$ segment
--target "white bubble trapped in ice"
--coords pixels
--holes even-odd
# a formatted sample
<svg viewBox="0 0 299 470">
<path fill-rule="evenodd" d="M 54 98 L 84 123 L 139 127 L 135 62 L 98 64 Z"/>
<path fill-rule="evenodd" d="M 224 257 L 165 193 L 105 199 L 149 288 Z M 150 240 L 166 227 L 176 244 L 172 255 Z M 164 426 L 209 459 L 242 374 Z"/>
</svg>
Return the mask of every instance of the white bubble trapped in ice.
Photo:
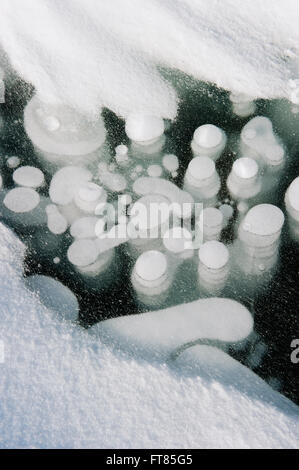
<svg viewBox="0 0 299 470">
<path fill-rule="evenodd" d="M 98 221 L 98 217 L 83 217 L 74 221 L 70 228 L 70 232 L 71 236 L 78 239 L 87 238 L 94 238 L 96 235 L 95 228 Z"/>
<path fill-rule="evenodd" d="M 127 117 L 126 122 L 125 128 L 127 136 L 133 141 L 141 145 L 147 145 L 152 143 L 158 139 L 163 135 L 164 131 L 164 124 L 163 119 L 155 116 L 146 115 L 138 114 L 132 114 Z"/>
<path fill-rule="evenodd" d="M 78 189 L 91 180 L 92 176 L 91 172 L 86 169 L 82 167 L 72 166 L 67 166 L 62 168 L 55 173 L 51 181 L 49 190 L 49 194 L 52 201 L 57 204 L 66 205 L 71 203 Z"/>
<path fill-rule="evenodd" d="M 60 212 L 58 208 L 55 204 L 51 204 L 46 207 L 47 221 L 48 229 L 53 233 L 58 235 L 63 233 L 67 230 L 68 224 L 67 220 Z"/>
<path fill-rule="evenodd" d="M 253 198 L 261 191 L 262 183 L 259 173 L 259 167 L 257 163 L 253 158 L 243 157 L 236 160 L 233 165 L 232 169 L 228 177 L 227 182 L 227 187 L 232 197 L 237 200 L 247 200 Z"/>
<path fill-rule="evenodd" d="M 107 199 L 107 194 L 105 190 L 100 186 L 92 182 L 87 182 L 86 184 L 81 186 L 76 192 L 74 197 L 74 201 L 78 208 L 83 211 L 90 214 L 94 212 L 99 203 L 105 203 Z"/>
<path fill-rule="evenodd" d="M 252 98 L 247 95 L 239 93 L 231 93 L 230 96 L 230 101 L 231 101 L 234 114 L 235 114 L 240 117 L 247 117 L 255 113 L 256 107 L 254 100 L 252 100 Z"/>
<path fill-rule="evenodd" d="M 285 204 L 288 216 L 288 220 L 291 234 L 296 241 L 299 241 L 299 176 L 292 181 L 292 182 L 288 188 L 285 195 Z"/>
<path fill-rule="evenodd" d="M 37 188 L 41 187 L 44 183 L 44 175 L 42 171 L 38 168 L 30 166 L 22 166 L 18 168 L 13 172 L 13 179 L 16 184 L 20 186 L 30 187 L 33 188 Z"/>
<path fill-rule="evenodd" d="M 177 186 L 173 183 L 163 178 L 145 177 L 140 177 L 134 182 L 133 187 L 133 191 L 140 196 L 153 194 L 163 196 L 167 198 L 170 204 L 172 204 L 172 210 L 175 215 L 183 219 L 187 219 L 191 217 L 194 207 L 194 200 L 192 196 L 189 192 L 182 190 Z"/>
<path fill-rule="evenodd" d="M 40 201 L 40 196 L 36 191 L 31 188 L 27 188 L 19 187 L 20 188 L 15 188 L 9 191 L 6 195 L 3 202 L 7 209 L 13 212 L 18 213 L 24 213 L 29 212 L 35 209 L 38 205 Z"/>
<path fill-rule="evenodd" d="M 173 154 L 168 154 L 163 157 L 162 163 L 164 167 L 168 172 L 172 173 L 177 171 L 179 167 L 179 161 L 177 156 Z"/>
<path fill-rule="evenodd" d="M 221 232 L 224 226 L 224 218 L 222 212 L 216 208 L 210 207 L 208 208 L 204 208 L 201 212 L 199 218 L 199 227 L 198 227 L 201 237 L 202 241 L 217 240 L 221 237 L 220 236 Z"/>
<path fill-rule="evenodd" d="M 3 183 L 2 175 L 0 173 L 0 190 L 1 190 Z"/>
<path fill-rule="evenodd" d="M 49 309 L 57 313 L 59 317 L 69 321 L 77 321 L 79 310 L 79 305 L 76 297 L 71 290 L 58 281 L 50 277 L 42 275 L 34 275 L 24 279 L 25 285 L 33 292 L 37 294 L 41 302 Z"/>
<path fill-rule="evenodd" d="M 282 163 L 285 153 L 279 138 L 274 134 L 272 123 L 268 117 L 258 116 L 249 121 L 242 129 L 240 137 L 240 148 L 241 156 L 253 158 L 258 161 L 260 165 L 273 165 Z"/>
<path fill-rule="evenodd" d="M 161 304 L 167 297 L 171 283 L 171 278 L 167 258 L 162 252 L 153 250 L 144 252 L 140 255 L 135 264 L 131 277 L 131 281 L 138 298 L 143 304 L 152 306 Z"/>
<path fill-rule="evenodd" d="M 47 161 L 56 165 L 67 165 L 79 162 L 88 162 L 97 158 L 96 150 L 102 145 L 106 137 L 106 132 L 102 116 L 95 121 L 90 121 L 71 108 L 63 105 L 54 105 L 42 102 L 36 94 L 29 102 L 24 111 L 24 123 L 25 129 L 29 137 L 32 141 L 38 153 Z"/>
<path fill-rule="evenodd" d="M 90 239 L 78 239 L 73 242 L 70 246 L 67 252 L 67 257 L 70 262 L 74 265 L 78 267 L 84 267 L 93 264 L 97 259 L 99 252 L 98 248 L 94 240 Z"/>
<path fill-rule="evenodd" d="M 240 239 L 245 245 L 258 248 L 271 248 L 276 249 L 284 222 L 284 213 L 277 207 L 270 204 L 261 204 L 255 206 L 248 211 L 241 223 L 238 233 Z"/>
<path fill-rule="evenodd" d="M 195 130 L 191 144 L 192 151 L 194 156 L 204 156 L 209 157 L 214 160 L 217 160 L 223 151 L 226 145 L 227 139 L 225 132 L 217 126 L 210 124 L 206 124 L 199 127 Z"/>
<path fill-rule="evenodd" d="M 101 177 L 101 182 L 105 187 L 107 190 L 113 193 L 117 193 L 122 192 L 127 188 L 127 181 L 125 177 L 125 176 L 120 173 L 115 173 L 105 172 Z"/>
<path fill-rule="evenodd" d="M 205 292 L 212 295 L 218 295 L 224 289 L 229 273 L 229 252 L 226 246 L 222 243 L 216 240 L 212 240 L 204 243 L 199 249 L 198 254 L 199 258 L 198 271 L 198 276 L 199 288 Z"/>
<path fill-rule="evenodd" d="M 216 197 L 220 188 L 220 179 L 216 169 L 214 161 L 208 157 L 205 156 L 201 157 L 196 157 L 191 160 L 186 171 L 184 181 L 184 189 L 191 194 L 196 202 L 201 202 L 207 205 L 214 205 L 216 202 Z"/>
<path fill-rule="evenodd" d="M 15 156 L 13 156 L 8 158 L 6 163 L 8 168 L 12 168 L 12 169 L 16 168 L 20 165 L 21 161 L 19 157 Z"/>
<path fill-rule="evenodd" d="M 161 177 L 163 173 L 163 170 L 161 166 L 159 165 L 153 164 L 148 167 L 147 172 L 150 177 Z"/>
<path fill-rule="evenodd" d="M 225 224 L 233 217 L 234 211 L 233 207 L 229 204 L 225 203 L 226 204 L 221 204 L 219 207 L 219 209 L 223 215 Z"/>
<path fill-rule="evenodd" d="M 168 253 L 177 258 L 186 259 L 190 258 L 193 254 L 192 243 L 192 235 L 186 228 L 180 227 L 175 227 L 170 229 L 164 234 L 163 239 L 163 244 L 166 249 Z"/>
</svg>

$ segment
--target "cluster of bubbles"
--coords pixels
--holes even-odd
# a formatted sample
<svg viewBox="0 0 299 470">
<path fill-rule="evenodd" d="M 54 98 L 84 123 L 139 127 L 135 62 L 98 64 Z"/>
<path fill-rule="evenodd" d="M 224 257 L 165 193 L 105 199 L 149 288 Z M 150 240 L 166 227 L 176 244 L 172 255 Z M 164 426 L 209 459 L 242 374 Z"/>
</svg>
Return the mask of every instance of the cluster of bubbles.
<svg viewBox="0 0 299 470">
<path fill-rule="evenodd" d="M 163 119 L 153 116 L 134 114 L 127 116 L 125 126 L 128 143 L 119 143 L 111 154 L 106 143 L 106 130 L 102 116 L 92 123 L 66 106 L 49 105 L 35 95 L 26 106 L 24 113 L 24 126 L 38 156 L 39 168 L 27 165 L 17 156 L 10 156 L 5 163 L 12 173 L 14 188 L 5 188 L 0 175 L 0 197 L 2 218 L 11 224 L 36 230 L 36 236 L 43 239 L 44 227 L 59 240 L 59 236 L 68 232 L 73 240 L 66 250 L 67 260 L 87 284 L 109 287 L 117 275 L 117 267 L 122 261 L 117 255 L 117 246 L 124 245 L 132 263 L 131 286 L 139 303 L 149 308 L 163 308 L 169 305 L 169 299 L 174 296 L 178 304 L 187 300 L 179 283 L 188 278 L 200 297 L 219 296 L 235 296 L 238 289 L 246 288 L 248 295 L 255 294 L 259 288 L 270 282 L 278 259 L 280 236 L 287 215 L 290 235 L 298 242 L 299 236 L 299 176 L 292 182 L 285 195 L 285 213 L 271 202 L 279 183 L 287 158 L 283 143 L 275 133 L 270 119 L 262 116 L 253 117 L 244 126 L 238 139 L 237 156 L 226 181 L 222 181 L 215 164 L 226 150 L 228 140 L 225 131 L 212 124 L 205 124 L 195 130 L 191 143 L 192 157 L 184 174 L 182 184 L 176 184 L 181 171 L 179 156 L 166 152 L 167 136 Z M 231 95 L 233 111 L 240 117 L 247 117 L 255 112 L 255 103 L 246 96 Z M 137 209 L 140 205 L 149 210 L 153 204 L 173 206 L 171 211 L 161 212 L 159 218 L 136 218 Z M 63 254 L 52 236 L 53 263 L 58 265 Z M 232 243 L 224 243 L 222 233 L 229 225 L 233 227 L 234 237 Z M 229 198 L 223 202 L 219 198 L 220 185 L 225 185 Z M 131 236 L 124 228 L 130 225 L 138 229 L 139 236 Z M 201 243 L 197 247 L 194 243 L 194 236 L 199 231 Z M 194 206 L 199 203 L 201 208 L 194 222 Z M 147 236 L 154 229 L 159 234 L 155 237 Z"/>
</svg>

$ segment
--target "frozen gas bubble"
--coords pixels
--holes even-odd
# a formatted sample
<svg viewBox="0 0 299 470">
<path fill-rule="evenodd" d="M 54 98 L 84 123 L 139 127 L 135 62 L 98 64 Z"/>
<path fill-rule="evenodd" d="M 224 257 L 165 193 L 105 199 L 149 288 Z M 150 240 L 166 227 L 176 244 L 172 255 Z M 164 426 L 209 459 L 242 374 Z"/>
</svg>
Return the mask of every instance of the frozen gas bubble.
<svg viewBox="0 0 299 470">
<path fill-rule="evenodd" d="M 190 232 L 186 228 L 180 227 L 175 227 L 170 229 L 164 234 L 163 239 L 163 243 L 166 249 L 170 252 L 176 254 L 182 253 L 185 250 L 192 248 L 192 236 Z"/>
<path fill-rule="evenodd" d="M 154 116 L 138 114 L 132 114 L 127 117 L 125 127 L 126 133 L 130 139 L 136 142 L 141 143 L 147 143 L 157 139 L 164 133 L 164 123 L 162 118 Z"/>
<path fill-rule="evenodd" d="M 222 268 L 226 266 L 229 260 L 229 252 L 227 248 L 224 244 L 220 242 L 215 240 L 210 240 L 212 241 L 208 241 L 201 246 L 198 253 L 200 262 L 208 268 L 217 270 Z"/>
<path fill-rule="evenodd" d="M 24 111 L 24 127 L 29 137 L 37 149 L 45 153 L 45 159 L 47 154 L 52 154 L 64 157 L 82 157 L 96 151 L 103 143 L 106 137 L 106 132 L 103 119 L 100 115 L 96 121 L 90 121 L 84 116 L 78 113 L 73 108 L 63 105 L 52 105 L 48 103 L 43 103 L 36 94 L 27 104 Z"/>
<path fill-rule="evenodd" d="M 127 181 L 125 177 L 122 174 L 118 173 L 107 173 L 103 175 L 101 180 L 103 185 L 111 192 L 122 192 L 126 189 L 127 185 Z"/>
<path fill-rule="evenodd" d="M 224 134 L 222 130 L 216 126 L 211 124 L 206 124 L 199 127 L 195 130 L 193 138 L 198 146 L 206 148 L 212 148 L 218 146 L 222 141 L 224 137 Z"/>
<path fill-rule="evenodd" d="M 245 138 L 250 140 L 255 138 L 257 135 L 257 133 L 255 129 L 246 129 L 243 134 Z"/>
<path fill-rule="evenodd" d="M 98 217 L 83 217 L 74 221 L 70 228 L 70 232 L 71 236 L 77 239 L 90 238 L 92 238 L 96 236 L 95 232 L 95 228 L 98 221 Z"/>
<path fill-rule="evenodd" d="M 48 229 L 53 233 L 58 235 L 63 233 L 67 230 L 68 224 L 67 220 L 60 212 L 57 206 L 53 204 L 51 204 L 46 207 Z"/>
<path fill-rule="evenodd" d="M 80 188 L 78 192 L 80 198 L 84 201 L 89 202 L 93 202 L 99 199 L 101 196 L 103 192 L 103 188 L 100 186 L 96 184 L 91 182 Z"/>
<path fill-rule="evenodd" d="M 100 202 L 106 202 L 107 194 L 105 190 L 100 186 L 92 182 L 88 182 L 79 188 L 74 197 L 74 202 L 78 208 L 85 212 L 94 213 L 95 209 Z"/>
<path fill-rule="evenodd" d="M 163 157 L 162 163 L 164 167 L 168 172 L 172 173 L 177 171 L 179 167 L 179 161 L 177 156 L 173 154 L 168 154 Z"/>
<path fill-rule="evenodd" d="M 246 179 L 250 179 L 255 178 L 258 174 L 259 169 L 258 165 L 254 159 L 245 157 L 244 157 L 237 159 L 234 163 L 232 169 L 233 173 L 239 178 Z"/>
<path fill-rule="evenodd" d="M 293 180 L 288 189 L 286 195 L 289 204 L 294 211 L 299 212 L 299 176 Z"/>
<path fill-rule="evenodd" d="M 203 209 L 200 214 L 199 219 L 199 224 L 204 240 L 216 240 L 220 237 L 221 231 L 224 225 L 224 218 L 222 213 L 219 209 L 211 207 Z"/>
<path fill-rule="evenodd" d="M 219 210 L 222 212 L 224 219 L 228 220 L 232 218 L 234 211 L 233 207 L 229 204 L 221 204 L 223 205 L 219 206 Z"/>
<path fill-rule="evenodd" d="M 49 309 L 55 312 L 65 320 L 72 321 L 77 321 L 79 310 L 79 305 L 76 297 L 71 290 L 58 281 L 50 277 L 42 275 L 34 275 L 29 277 L 25 278 L 25 285 L 33 292 L 37 294 L 41 302 Z"/>
<path fill-rule="evenodd" d="M 200 216 L 200 220 L 202 220 L 204 226 L 209 227 L 217 227 L 222 226 L 223 222 L 223 216 L 222 212 L 218 209 L 216 208 L 210 207 L 202 210 Z"/>
<path fill-rule="evenodd" d="M 1 190 L 3 183 L 2 175 L 0 173 L 0 190 Z"/>
<path fill-rule="evenodd" d="M 48 131 L 52 132 L 57 131 L 60 127 L 60 122 L 58 118 L 54 116 L 48 115 L 50 116 L 45 116 L 41 119 L 43 124 Z"/>
<path fill-rule="evenodd" d="M 246 117 L 254 113 L 256 109 L 256 106 L 254 100 L 249 96 L 245 94 L 239 93 L 231 93 L 230 96 L 230 101 L 232 102 L 233 108 L 233 112 L 237 115 L 241 117 Z"/>
<path fill-rule="evenodd" d="M 96 207 L 94 211 L 94 214 L 98 216 L 102 216 L 104 213 L 107 207 L 107 203 L 105 202 L 100 202 Z"/>
<path fill-rule="evenodd" d="M 49 190 L 49 194 L 52 201 L 57 204 L 66 205 L 71 203 L 78 189 L 91 180 L 92 176 L 91 172 L 86 169 L 82 167 L 72 166 L 66 166 L 57 171 L 54 175 L 51 181 Z"/>
<path fill-rule="evenodd" d="M 7 208 L 13 212 L 18 213 L 24 213 L 29 212 L 36 208 L 40 201 L 40 196 L 36 191 L 31 188 L 19 187 L 20 188 L 15 188 L 9 191 L 6 195 L 4 199 L 3 203 Z"/>
<path fill-rule="evenodd" d="M 202 156 L 204 157 L 196 157 L 191 160 L 188 167 L 186 174 L 187 177 L 191 177 L 195 180 L 200 182 L 201 181 L 206 180 L 210 178 L 214 175 L 216 170 L 214 161 L 208 157 Z"/>
<path fill-rule="evenodd" d="M 138 173 L 138 174 L 143 172 L 143 168 L 142 165 L 137 165 L 134 169 L 135 172 Z"/>
<path fill-rule="evenodd" d="M 142 197 L 131 206 L 129 210 L 130 219 L 130 223 L 129 227 L 133 229 L 133 239 L 137 229 L 138 232 L 150 237 L 152 235 L 147 233 L 147 230 L 155 229 L 160 226 L 164 226 L 168 222 L 170 215 L 169 201 L 166 197 L 159 194 L 149 194 Z"/>
<path fill-rule="evenodd" d="M 140 177 L 134 182 L 133 187 L 133 191 L 140 196 L 144 195 L 148 195 L 152 194 L 161 195 L 167 198 L 170 204 L 172 202 L 172 207 L 173 213 L 180 217 L 185 219 L 191 217 L 194 206 L 194 200 L 192 196 L 186 191 L 181 190 L 180 188 L 171 182 L 162 178 L 144 177 Z"/>
<path fill-rule="evenodd" d="M 39 169 L 35 167 L 29 166 L 22 166 L 18 168 L 13 172 L 13 179 L 16 184 L 20 186 L 35 188 L 41 187 L 44 183 L 44 176 L 43 172 Z"/>
<path fill-rule="evenodd" d="M 59 257 L 55 257 L 54 259 L 53 257 L 53 263 L 55 264 L 59 264 L 61 260 L 60 259 Z"/>
<path fill-rule="evenodd" d="M 18 167 L 19 166 L 21 162 L 20 158 L 16 156 L 13 156 L 8 158 L 6 163 L 8 167 L 13 169 Z"/>
<path fill-rule="evenodd" d="M 163 170 L 161 166 L 159 165 L 153 164 L 148 167 L 147 172 L 150 177 L 158 177 L 162 176 Z"/>
<path fill-rule="evenodd" d="M 253 234 L 260 236 L 265 237 L 277 234 L 279 235 L 280 232 L 284 223 L 284 215 L 282 211 L 277 207 L 273 205 L 269 204 L 261 204 L 255 206 L 249 210 L 244 219 L 242 225 L 243 229 L 249 231 Z"/>
<path fill-rule="evenodd" d="M 100 219 L 99 218 L 95 226 L 94 232 L 96 237 L 101 237 L 105 231 L 106 224 L 106 220 L 103 218 Z"/>
<path fill-rule="evenodd" d="M 109 172 L 109 164 L 108 166 L 107 162 L 99 162 L 98 167 L 98 171 L 100 176 L 108 172 Z"/>
<path fill-rule="evenodd" d="M 67 252 L 67 257 L 70 262 L 74 265 L 80 267 L 84 267 L 94 263 L 97 259 L 99 254 L 99 250 L 94 240 L 90 239 L 78 239 L 73 242 L 70 246 Z"/>
<path fill-rule="evenodd" d="M 125 156 L 127 156 L 128 152 L 128 147 L 126 145 L 122 144 L 118 145 L 115 149 L 116 155 L 124 157 Z"/>
<path fill-rule="evenodd" d="M 285 151 L 283 147 L 280 145 L 272 145 L 266 149 L 264 153 L 264 157 L 266 161 L 266 163 L 272 166 L 277 166 L 281 164 L 284 160 L 285 155 Z"/>
<path fill-rule="evenodd" d="M 150 250 L 145 252 L 140 255 L 136 262 L 135 267 L 135 271 L 139 278 L 145 281 L 155 281 L 163 277 L 167 273 L 168 264 L 166 256 L 162 253 L 154 250 Z"/>
<path fill-rule="evenodd" d="M 245 214 L 249 209 L 249 204 L 244 201 L 240 201 L 237 205 L 237 211 L 241 214 Z"/>
<path fill-rule="evenodd" d="M 115 163 L 111 163 L 108 168 L 110 173 L 111 171 L 113 173 L 116 169 L 116 164 Z"/>
</svg>

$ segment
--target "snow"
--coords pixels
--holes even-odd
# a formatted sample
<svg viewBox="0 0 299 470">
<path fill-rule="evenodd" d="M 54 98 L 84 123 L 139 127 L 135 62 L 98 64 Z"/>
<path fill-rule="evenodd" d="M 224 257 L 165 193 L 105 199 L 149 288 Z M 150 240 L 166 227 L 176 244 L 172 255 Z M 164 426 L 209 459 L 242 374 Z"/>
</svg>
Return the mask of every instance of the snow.
<svg viewBox="0 0 299 470">
<path fill-rule="evenodd" d="M 136 112 L 171 118 L 175 116 L 178 102 L 174 91 L 157 70 L 160 65 L 183 71 L 199 79 L 212 82 L 235 93 L 245 93 L 253 99 L 259 97 L 290 97 L 291 91 L 288 80 L 298 78 L 298 25 L 299 15 L 297 1 L 255 0 L 246 3 L 234 0 L 224 2 L 199 0 L 168 0 L 162 3 L 152 0 L 115 0 L 109 3 L 92 0 L 72 0 L 47 2 L 38 0 L 2 0 L 0 10 L 0 41 L 13 66 L 25 79 L 33 84 L 44 99 L 50 102 L 65 102 L 86 114 L 97 114 L 103 105 L 123 116 Z"/>
<path fill-rule="evenodd" d="M 119 351 L 126 333 L 118 335 L 121 324 L 133 334 L 134 330 L 128 323 L 130 317 L 108 321 L 102 324 L 106 333 L 110 332 L 109 346 L 90 333 L 68 322 L 59 321 L 56 313 L 44 307 L 35 296 L 25 288 L 21 275 L 21 264 L 25 248 L 8 229 L 1 225 L 0 236 L 0 284 L 1 306 L 0 338 L 5 347 L 5 362 L 1 364 L 0 401 L 0 447 L 61 447 L 139 448 L 256 447 L 293 448 L 297 446 L 298 407 L 272 389 L 252 372 L 218 350 L 207 355 L 203 346 L 197 348 L 204 355 L 204 360 L 183 361 L 186 350 L 172 366 L 153 359 L 146 361 L 136 354 Z M 132 319 L 141 324 L 147 318 L 145 314 Z M 160 312 L 149 315 L 157 324 Z M 249 323 L 243 332 L 245 336 L 253 325 Z M 240 316 L 247 318 L 244 309 Z M 240 312 L 236 311 L 236 321 Z"/>
<path fill-rule="evenodd" d="M 25 279 L 25 286 L 30 289 L 34 293 L 36 293 L 43 304 L 49 309 L 55 312 L 62 318 L 66 320 L 75 321 L 78 319 L 79 309 L 79 305 L 76 296 L 65 286 L 60 282 L 50 277 L 42 275 L 34 275 Z"/>
</svg>

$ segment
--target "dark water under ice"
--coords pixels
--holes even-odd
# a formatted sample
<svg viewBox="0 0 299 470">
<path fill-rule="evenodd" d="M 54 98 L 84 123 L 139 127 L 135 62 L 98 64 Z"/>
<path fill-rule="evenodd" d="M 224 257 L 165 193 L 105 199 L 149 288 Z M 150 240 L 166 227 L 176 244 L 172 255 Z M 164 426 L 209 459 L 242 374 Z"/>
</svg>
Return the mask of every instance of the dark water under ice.
<svg viewBox="0 0 299 470">
<path fill-rule="evenodd" d="M 299 405 L 298 384 L 298 372 L 299 364 L 293 364 L 290 359 L 292 339 L 299 338 L 298 318 L 299 292 L 299 246 L 289 238 L 285 227 L 282 237 L 279 265 L 271 282 L 261 294 L 253 298 L 244 291 L 235 298 L 245 304 L 254 315 L 255 329 L 267 346 L 267 351 L 260 365 L 252 370 L 265 379 L 279 379 L 281 392 Z M 118 267 L 119 272 L 114 285 L 105 291 L 93 286 L 87 286 L 69 264 L 65 254 L 72 237 L 68 235 L 60 236 L 64 249 L 59 254 L 41 255 L 41 248 L 34 234 L 12 227 L 26 244 L 27 250 L 24 266 L 24 276 L 35 274 L 49 275 L 59 280 L 73 291 L 78 299 L 80 307 L 80 323 L 84 328 L 104 319 L 140 312 L 140 307 L 136 302 L 130 288 L 130 260 L 123 246 L 116 250 L 122 262 Z M 210 86 L 184 79 L 178 79 L 177 85 L 181 98 L 180 109 L 176 120 L 168 131 L 170 145 L 168 151 L 177 154 L 180 158 L 181 164 L 177 182 L 180 186 L 184 172 L 191 157 L 190 142 L 195 128 L 208 122 L 223 128 L 229 135 L 240 132 L 247 120 L 237 118 L 231 114 L 228 94 Z M 32 92 L 28 86 L 17 81 L 8 87 L 6 102 L 3 106 L 6 128 L 0 143 L 4 155 L 18 155 L 25 163 L 38 166 L 31 143 L 24 132 L 22 120 L 23 109 Z M 279 121 L 274 121 L 272 111 L 278 102 L 260 100 L 258 105 L 256 114 L 270 117 L 277 133 L 281 136 L 288 149 L 288 164 L 275 197 L 271 202 L 283 209 L 284 194 L 289 184 L 299 173 L 299 117 L 298 121 L 298 132 L 288 129 L 284 130 Z M 125 143 L 124 122 L 105 109 L 104 114 L 108 135 L 108 141 L 112 148 L 121 143 Z M 234 159 L 234 153 L 227 151 L 217 163 L 217 169 L 224 182 Z M 197 299 L 199 295 L 187 278 L 180 289 L 184 291 L 184 302 Z M 6 185 L 12 186 L 12 170 L 8 170 L 2 161 L 1 171 Z M 238 352 L 231 350 L 230 354 L 245 364 L 250 350 L 249 346 L 246 351 Z M 232 235 L 229 229 L 222 236 L 228 241 Z M 54 256 L 58 256 L 62 259 L 58 265 L 53 263 Z M 221 196 L 224 200 L 227 196 L 224 186 L 221 190 Z M 174 296 L 170 301 L 170 305 L 176 305 Z M 48 232 L 49 237 L 55 236 Z"/>
</svg>

